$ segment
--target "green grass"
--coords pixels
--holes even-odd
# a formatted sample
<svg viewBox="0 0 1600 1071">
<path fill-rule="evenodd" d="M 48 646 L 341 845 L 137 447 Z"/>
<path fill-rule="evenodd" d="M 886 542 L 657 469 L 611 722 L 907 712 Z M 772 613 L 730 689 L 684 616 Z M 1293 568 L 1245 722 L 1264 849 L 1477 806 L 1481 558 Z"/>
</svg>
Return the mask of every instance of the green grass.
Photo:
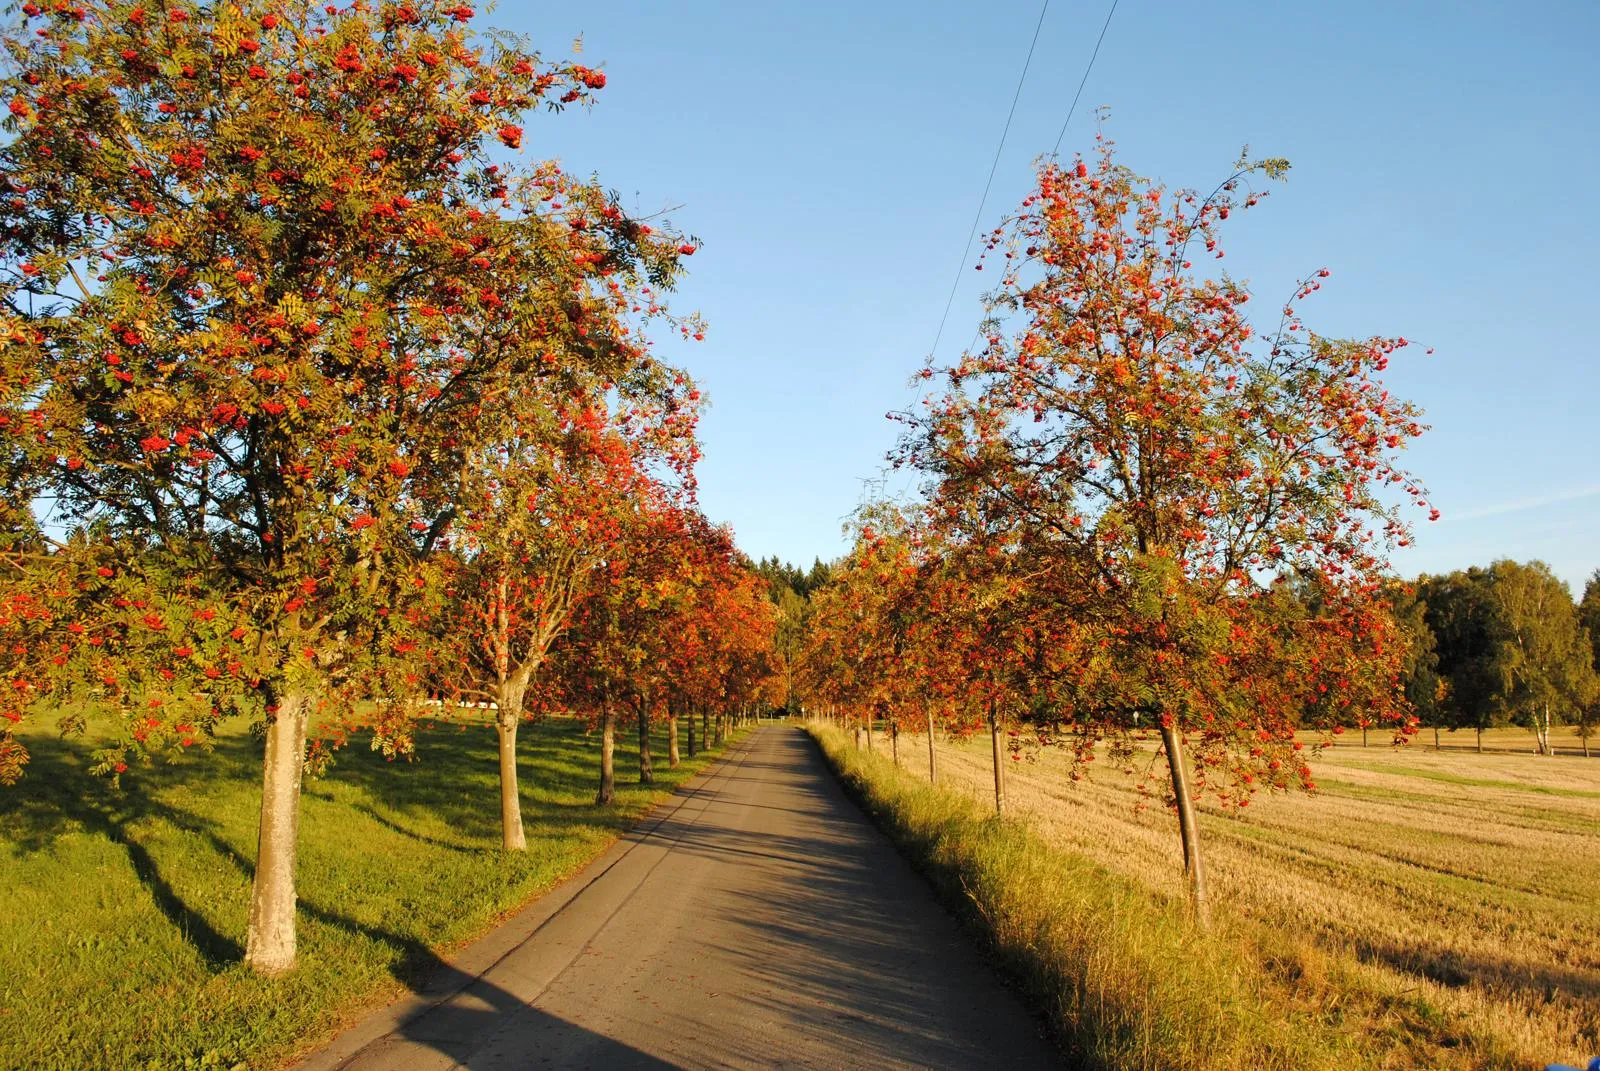
<svg viewBox="0 0 1600 1071">
<path fill-rule="evenodd" d="M 963 794 L 918 781 L 895 768 L 886 757 L 856 751 L 845 734 L 828 726 L 811 727 L 835 771 L 896 843 L 979 933 L 1036 1007 L 1048 1016 L 1074 1065 L 1110 1071 L 1260 1068 L 1302 1069 L 1369 1066 L 1360 1041 L 1337 1030 L 1338 1009 L 1307 1010 L 1276 1000 L 1263 974 L 1274 974 L 1279 982 L 1305 967 L 1291 947 L 1265 969 L 1224 926 L 1206 935 L 1191 925 L 1185 908 L 1080 855 L 1049 845 L 1020 821 L 995 819 Z"/>
<path fill-rule="evenodd" d="M 705 754 L 667 770 L 664 736 L 653 746 L 657 784 L 637 786 L 636 733 L 618 731 L 618 799 L 606 810 L 593 806 L 600 740 L 569 719 L 524 726 L 519 743 L 523 810 L 529 851 L 522 855 L 500 851 L 495 739 L 489 724 L 432 722 L 419 737 L 417 761 L 389 763 L 358 744 L 340 754 L 328 777 L 305 784 L 299 854 L 299 966 L 279 979 L 256 978 L 241 964 L 258 818 L 260 744 L 240 729 L 219 737 L 214 754 L 125 774 L 120 793 L 86 773 L 88 744 L 34 731 L 26 741 L 34 756 L 21 783 L 0 793 L 0 1068 L 271 1068 L 322 1039 L 365 1007 L 393 998 L 428 975 L 445 954 L 601 853 L 627 826 L 715 756 Z"/>
</svg>

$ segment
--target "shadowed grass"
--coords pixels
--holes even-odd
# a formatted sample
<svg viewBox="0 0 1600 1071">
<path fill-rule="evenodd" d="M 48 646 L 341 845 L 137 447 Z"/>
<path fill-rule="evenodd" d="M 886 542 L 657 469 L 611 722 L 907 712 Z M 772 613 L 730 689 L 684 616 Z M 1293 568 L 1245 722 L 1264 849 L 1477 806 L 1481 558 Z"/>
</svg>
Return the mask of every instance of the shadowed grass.
<svg viewBox="0 0 1600 1071">
<path fill-rule="evenodd" d="M 634 733 L 618 732 L 618 800 L 607 810 L 592 806 L 598 773 L 598 736 L 586 736 L 580 723 L 561 718 L 523 727 L 519 743 L 526 854 L 500 851 L 495 737 L 487 721 L 430 722 L 418 741 L 418 761 L 390 763 L 358 745 L 343 752 L 327 778 L 305 784 L 299 858 L 300 965 L 281 979 L 256 978 L 240 963 L 255 854 L 261 745 L 239 728 L 218 737 L 215 754 L 127 773 L 119 793 L 87 773 L 89 743 L 29 733 L 32 760 L 20 784 L 0 791 L 0 903 L 7 905 L 0 933 L 0 1068 L 271 1067 L 312 1046 L 360 1010 L 412 987 L 441 965 L 440 956 L 594 858 L 635 819 L 708 761 L 712 754 L 666 769 L 664 736 L 654 744 L 656 785 L 638 786 Z"/>
</svg>

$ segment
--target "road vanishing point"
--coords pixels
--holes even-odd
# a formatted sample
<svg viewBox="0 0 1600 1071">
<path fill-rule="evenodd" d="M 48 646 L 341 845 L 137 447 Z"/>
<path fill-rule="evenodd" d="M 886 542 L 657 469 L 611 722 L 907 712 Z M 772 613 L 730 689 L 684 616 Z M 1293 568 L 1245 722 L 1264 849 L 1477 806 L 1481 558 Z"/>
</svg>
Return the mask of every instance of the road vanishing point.
<svg viewBox="0 0 1600 1071">
<path fill-rule="evenodd" d="M 300 1071 L 742 1068 L 1047 1068 L 1061 1065 L 1037 1020 L 1005 989 L 925 883 L 843 793 L 808 735 L 788 725 L 759 728 L 593 863 L 439 969 L 417 994 L 368 1016 L 297 1066 Z"/>
</svg>

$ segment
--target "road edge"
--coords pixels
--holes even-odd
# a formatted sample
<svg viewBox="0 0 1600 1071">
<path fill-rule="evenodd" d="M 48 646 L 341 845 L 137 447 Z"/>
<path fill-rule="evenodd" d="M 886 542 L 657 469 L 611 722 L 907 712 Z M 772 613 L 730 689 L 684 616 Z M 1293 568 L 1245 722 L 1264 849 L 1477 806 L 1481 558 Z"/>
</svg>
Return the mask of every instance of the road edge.
<svg viewBox="0 0 1600 1071">
<path fill-rule="evenodd" d="M 382 1004 L 366 1005 L 312 1049 L 291 1053 L 272 1066 L 285 1071 L 337 1071 L 365 1047 L 457 996 L 535 935 L 551 919 L 638 846 L 700 792 L 730 761 L 743 757 L 760 725 L 731 740 L 718 756 L 642 814 L 599 853 L 550 888 L 530 898 L 458 948 L 421 985 Z"/>
</svg>

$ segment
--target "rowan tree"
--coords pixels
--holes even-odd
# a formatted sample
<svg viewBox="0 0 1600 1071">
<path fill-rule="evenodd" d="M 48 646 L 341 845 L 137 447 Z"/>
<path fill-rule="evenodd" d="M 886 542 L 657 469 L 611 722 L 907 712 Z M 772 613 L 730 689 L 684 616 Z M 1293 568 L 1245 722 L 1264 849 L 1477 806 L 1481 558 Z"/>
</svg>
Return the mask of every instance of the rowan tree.
<svg viewBox="0 0 1600 1071">
<path fill-rule="evenodd" d="M 50 530 L 73 533 L 30 561 L 26 590 L 9 590 L 6 714 L 16 720 L 36 697 L 74 692 L 121 708 L 125 736 L 101 764 L 115 774 L 142 755 L 201 738 L 210 719 L 237 708 L 265 719 L 264 804 L 245 959 L 261 972 L 280 972 L 294 963 L 294 866 L 299 789 L 309 721 L 326 706 L 349 713 L 356 698 L 389 695 L 379 719 L 401 729 L 415 652 L 438 592 L 428 562 L 452 526 L 470 416 L 486 403 L 483 386 L 546 383 L 572 364 L 611 359 L 613 352 L 527 346 L 582 311 L 573 287 L 602 286 L 607 266 L 627 261 L 668 279 L 680 250 L 590 191 L 572 215 L 558 194 L 577 187 L 552 167 L 509 164 L 530 107 L 581 102 L 606 79 L 581 64 L 546 65 L 513 40 L 473 35 L 470 7 L 440 2 L 288 8 L 256 0 L 217 6 L 174 0 L 149 8 L 88 0 L 78 5 L 27 5 L 5 36 L 8 141 L 0 153 L 0 277 L 4 277 L 0 394 L 8 516 L 22 516 L 30 495 L 49 505 Z M 604 249 L 574 248 L 574 230 L 604 234 Z M 14 774 L 21 749 L 9 738 L 2 745 Z"/>
<path fill-rule="evenodd" d="M 641 784 L 654 780 L 648 733 L 664 683 L 661 650 L 673 637 L 664 628 L 702 580 L 695 539 L 708 531 L 719 531 L 718 539 L 727 540 L 726 533 L 712 528 L 682 495 L 680 488 L 652 480 L 629 503 L 613 553 L 609 554 L 593 591 L 558 645 L 560 687 L 569 706 L 588 715 L 601 732 L 600 775 L 596 803 L 604 805 L 613 801 L 615 788 L 614 747 L 619 705 L 633 707 L 639 732 Z"/>
<path fill-rule="evenodd" d="M 1073 714 L 1080 733 L 1127 735 L 1143 714 L 1159 725 L 1195 903 L 1204 918 L 1204 888 L 1192 803 L 1204 791 L 1241 804 L 1258 788 L 1313 784 L 1293 737 L 1302 712 L 1325 724 L 1362 717 L 1410 730 L 1397 690 L 1399 644 L 1377 598 L 1387 546 L 1410 542 L 1397 499 L 1425 504 L 1421 487 L 1395 464 L 1394 453 L 1421 430 L 1417 408 L 1385 392 L 1378 377 L 1406 339 L 1337 340 L 1307 330 L 1299 309 L 1329 274 L 1321 269 L 1300 281 L 1260 332 L 1246 315 L 1250 289 L 1228 276 L 1206 277 L 1192 259 L 1220 257 L 1223 222 L 1259 200 L 1249 180 L 1282 175 L 1284 161 L 1243 162 L 1209 195 L 1157 185 L 1116 164 L 1109 141 L 1100 142 L 1097 161 L 1042 165 L 1036 189 L 990 238 L 981 267 L 1000 268 L 981 346 L 948 367 L 927 366 L 922 375 L 947 387 L 908 422 L 897 460 L 927 473 L 931 514 L 957 538 L 980 548 L 994 531 L 1013 534 L 1044 568 L 1038 582 L 1065 594 L 1081 579 L 1079 619 L 1097 627 L 1098 644 L 1085 649 Z M 1297 612 L 1265 581 L 1284 571 L 1316 584 L 1317 612 Z"/>
<path fill-rule="evenodd" d="M 517 776 L 516 739 L 527 692 L 555 640 L 564 632 L 607 558 L 618 553 L 627 512 L 650 480 L 645 468 L 654 460 L 683 458 L 692 446 L 693 405 L 680 396 L 688 380 L 642 355 L 615 415 L 604 394 L 581 395 L 565 384 L 554 398 L 525 390 L 498 400 L 484 420 L 455 501 L 461 517 L 461 568 L 451 577 L 451 592 L 460 610 L 443 623 L 439 666 L 434 675 L 442 694 L 493 702 L 499 754 L 503 845 L 510 850 L 524 849 Z"/>
</svg>

